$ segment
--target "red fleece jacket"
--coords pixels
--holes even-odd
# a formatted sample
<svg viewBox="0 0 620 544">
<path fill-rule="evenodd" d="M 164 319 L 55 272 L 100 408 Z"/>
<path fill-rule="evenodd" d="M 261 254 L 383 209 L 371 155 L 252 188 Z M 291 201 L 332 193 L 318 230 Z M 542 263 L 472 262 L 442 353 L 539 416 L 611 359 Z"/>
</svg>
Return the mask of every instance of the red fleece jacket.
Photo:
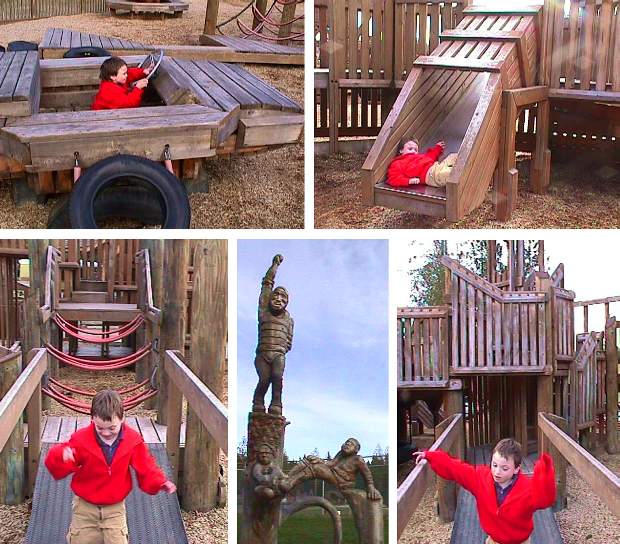
<svg viewBox="0 0 620 544">
<path fill-rule="evenodd" d="M 554 471 L 552 459 L 544 453 L 535 465 L 532 478 L 520 473 L 514 485 L 502 504 L 498 507 L 493 477 L 489 466 L 474 466 L 453 458 L 443 451 L 426 451 L 426 458 L 435 472 L 442 478 L 455 481 L 475 496 L 481 527 L 491 538 L 500 544 L 516 544 L 524 542 L 533 531 L 533 515 L 535 510 L 547 508 L 552 505 L 555 499 L 556 488 Z"/>
<path fill-rule="evenodd" d="M 430 148 L 423 154 L 417 153 L 402 154 L 394 157 L 388 168 L 386 183 L 391 186 L 398 187 L 405 187 L 410 185 L 408 181 L 412 178 L 419 178 L 422 184 L 426 184 L 426 175 L 431 166 L 436 162 L 443 151 L 442 146 L 436 145 Z"/>
<path fill-rule="evenodd" d="M 61 479 L 74 472 L 71 487 L 75 494 L 92 504 L 101 505 L 115 504 L 125 499 L 132 489 L 132 484 L 129 466 L 134 468 L 140 489 L 149 494 L 154 495 L 158 493 L 167 479 L 156 464 L 140 434 L 125 424 L 123 437 L 113 458 L 112 463 L 109 467 L 100 446 L 96 440 L 94 423 L 75 432 L 66 443 L 59 444 L 51 448 L 45 460 L 46 467 L 56 480 Z M 75 462 L 63 462 L 62 453 L 66 445 L 74 450 Z"/>
<path fill-rule="evenodd" d="M 130 84 L 147 76 L 141 68 L 128 68 L 127 82 L 123 85 L 106 80 L 101 82 L 99 89 L 92 106 L 93 110 L 116 109 L 137 107 L 140 106 L 144 90 L 136 87 L 130 88 Z"/>
</svg>

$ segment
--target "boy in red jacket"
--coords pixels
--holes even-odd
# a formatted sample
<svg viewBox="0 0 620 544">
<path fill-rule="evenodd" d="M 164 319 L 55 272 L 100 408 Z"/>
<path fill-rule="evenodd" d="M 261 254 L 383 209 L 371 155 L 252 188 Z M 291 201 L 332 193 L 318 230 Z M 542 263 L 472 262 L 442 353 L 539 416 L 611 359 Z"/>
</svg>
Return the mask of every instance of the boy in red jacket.
<svg viewBox="0 0 620 544">
<path fill-rule="evenodd" d="M 476 500 L 481 527 L 489 535 L 485 544 L 529 544 L 533 526 L 533 515 L 535 510 L 550 507 L 555 500 L 556 487 L 553 463 L 548 454 L 542 454 L 535 466 L 532 478 L 520 473 L 522 454 L 521 445 L 512 439 L 502 439 L 495 447 L 490 466 L 474 466 L 453 458 L 443 451 L 428 451 L 412 453 L 416 463 L 423 459 L 427 460 L 435 472 L 442 478 L 455 481 L 473 494 Z"/>
<path fill-rule="evenodd" d="M 128 68 L 126 62 L 117 57 L 110 57 L 103 62 L 100 69 L 101 84 L 92 106 L 92 110 L 131 108 L 140 106 L 144 90 L 148 84 L 146 77 L 150 72 L 151 66 L 144 69 L 136 68 Z"/>
<path fill-rule="evenodd" d="M 154 495 L 163 490 L 169 493 L 176 492 L 176 485 L 168 480 L 157 466 L 140 434 L 124 424 L 124 412 L 120 395 L 116 391 L 105 390 L 96 394 L 91 405 L 91 425 L 75 432 L 66 443 L 55 445 L 48 454 L 44 463 L 54 478 L 59 480 L 74 472 L 71 487 L 76 496 L 73 502 L 73 515 L 67 540 L 68 544 L 91 544 L 97 542 L 108 544 L 128 544 L 128 533 L 124 500 L 131 490 L 132 484 L 129 466 L 134 468 L 140 489 L 145 492 Z"/>
<path fill-rule="evenodd" d="M 443 161 L 437 162 L 446 145 L 442 140 L 424 153 L 418 153 L 419 143 L 415 140 L 407 140 L 403 145 L 399 155 L 393 158 L 388 168 L 386 184 L 395 187 L 405 187 L 419 184 L 440 187 L 445 187 L 452 168 L 456 162 L 457 154 L 453 153 L 448 155 Z"/>
</svg>

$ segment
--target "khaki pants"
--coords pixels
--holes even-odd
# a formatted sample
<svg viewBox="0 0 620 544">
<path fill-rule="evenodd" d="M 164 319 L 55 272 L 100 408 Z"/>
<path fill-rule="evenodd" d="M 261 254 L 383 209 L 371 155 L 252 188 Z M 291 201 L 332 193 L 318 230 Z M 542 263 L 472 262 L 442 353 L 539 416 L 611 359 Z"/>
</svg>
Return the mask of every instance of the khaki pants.
<svg viewBox="0 0 620 544">
<path fill-rule="evenodd" d="M 450 153 L 443 161 L 434 163 L 427 172 L 426 179 L 426 184 L 430 186 L 439 187 L 445 187 L 450 174 L 457 158 L 457 153 Z"/>
<path fill-rule="evenodd" d="M 73 500 L 71 525 L 67 537 L 67 544 L 128 544 L 128 531 L 126 519 L 125 501 L 112 505 L 98 506 L 90 503 L 76 496 Z"/>
<path fill-rule="evenodd" d="M 487 537 L 486 544 L 499 544 L 490 537 Z M 522 543 L 523 544 L 530 544 L 530 538 L 527 539 L 527 540 Z"/>
</svg>

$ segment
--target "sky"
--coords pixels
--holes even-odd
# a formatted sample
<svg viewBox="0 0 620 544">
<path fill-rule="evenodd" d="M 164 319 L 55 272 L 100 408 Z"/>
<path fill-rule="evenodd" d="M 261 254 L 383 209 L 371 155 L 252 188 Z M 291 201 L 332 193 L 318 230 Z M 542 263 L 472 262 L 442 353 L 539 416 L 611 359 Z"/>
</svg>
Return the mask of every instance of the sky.
<svg viewBox="0 0 620 544">
<path fill-rule="evenodd" d="M 286 429 L 285 450 L 290 458 L 299 458 L 317 448 L 321 456 L 336 454 L 342 443 L 352 435 L 361 441 L 361 455 L 371 455 L 379 444 L 384 450 L 388 445 L 388 249 L 386 240 L 239 240 L 237 252 L 237 322 L 238 328 L 237 407 L 237 444 L 247 433 L 247 418 L 258 377 L 254 368 L 254 357 L 257 340 L 257 308 L 261 281 L 275 254 L 279 253 L 285 256 L 276 276 L 276 285 L 286 286 L 290 296 L 288 309 L 295 322 L 293 349 L 287 354 L 283 394 L 284 415 L 290 422 Z M 266 397 L 267 403 L 271 395 L 270 389 Z"/>
<path fill-rule="evenodd" d="M 564 263 L 565 271 L 565 288 L 575 292 L 576 300 L 588 300 L 620 295 L 620 254 L 617 237 L 613 237 L 613 232 L 576 231 L 567 231 L 548 237 L 545 241 L 545 253 L 548 258 L 550 272 L 554 271 L 559 263 Z M 410 241 L 400 240 L 393 242 L 395 268 L 391 281 L 397 306 L 411 306 L 409 295 L 409 279 L 406 272 L 412 267 L 408 260 L 415 255 L 423 255 L 431 246 L 431 241 L 418 241 L 413 247 Z M 602 304 L 589 309 L 589 329 L 594 330 L 604 330 L 604 308 Z M 575 314 L 575 330 L 581 333 L 583 324 L 583 311 L 578 309 Z M 610 314 L 620 318 L 620 303 L 611 303 Z M 460 237 L 457 240 L 466 240 L 472 238 Z"/>
</svg>

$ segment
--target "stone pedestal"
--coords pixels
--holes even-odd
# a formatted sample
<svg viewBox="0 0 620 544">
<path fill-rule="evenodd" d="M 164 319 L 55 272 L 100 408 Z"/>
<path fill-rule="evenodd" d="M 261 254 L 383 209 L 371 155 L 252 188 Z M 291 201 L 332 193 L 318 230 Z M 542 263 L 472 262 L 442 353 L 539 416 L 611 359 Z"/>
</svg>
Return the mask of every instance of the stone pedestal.
<svg viewBox="0 0 620 544">
<path fill-rule="evenodd" d="M 248 417 L 248 458 L 243 489 L 243 516 L 240 540 L 240 544 L 277 544 L 277 538 L 280 519 L 280 504 L 283 497 L 276 497 L 271 500 L 257 499 L 254 490 L 256 483 L 252 480 L 251 471 L 256 459 L 256 451 L 259 446 L 266 444 L 270 447 L 274 455 L 273 464 L 282 469 L 283 457 L 285 428 L 288 423 L 284 416 L 277 416 L 265 413 L 250 413 Z"/>
<path fill-rule="evenodd" d="M 368 500 L 366 491 L 358 489 L 350 489 L 342 492 L 351 509 L 356 527 L 360 544 L 384 544 L 383 532 L 383 523 L 382 500 Z"/>
</svg>

